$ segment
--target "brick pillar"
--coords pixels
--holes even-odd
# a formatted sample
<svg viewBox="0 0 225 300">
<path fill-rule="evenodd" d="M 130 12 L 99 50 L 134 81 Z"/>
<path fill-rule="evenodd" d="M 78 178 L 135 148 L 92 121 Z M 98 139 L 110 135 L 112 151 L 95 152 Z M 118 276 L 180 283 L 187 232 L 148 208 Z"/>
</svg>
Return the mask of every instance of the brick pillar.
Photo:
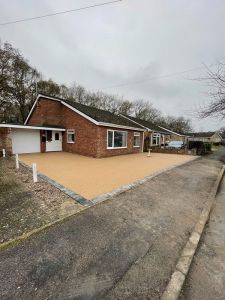
<svg viewBox="0 0 225 300">
<path fill-rule="evenodd" d="M 0 150 L 4 149 L 6 150 L 6 154 L 11 155 L 12 155 L 12 145 L 11 132 L 11 128 L 0 128 Z"/>
<path fill-rule="evenodd" d="M 40 130 L 40 143 L 41 147 L 40 148 L 42 149 L 40 149 L 42 153 L 45 152 L 46 152 L 46 131 L 44 130 Z"/>
</svg>

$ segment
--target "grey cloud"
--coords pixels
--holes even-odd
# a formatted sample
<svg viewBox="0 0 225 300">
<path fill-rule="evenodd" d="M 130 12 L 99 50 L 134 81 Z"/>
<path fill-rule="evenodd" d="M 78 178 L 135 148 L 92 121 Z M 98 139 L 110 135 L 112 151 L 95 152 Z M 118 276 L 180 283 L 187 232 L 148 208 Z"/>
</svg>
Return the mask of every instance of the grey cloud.
<svg viewBox="0 0 225 300">
<path fill-rule="evenodd" d="M 187 80 L 185 76 L 191 78 L 204 75 L 204 70 L 197 72 L 191 72 L 184 75 L 145 81 L 149 77 L 158 77 L 192 68 L 203 63 L 210 64 L 224 57 L 225 45 L 223 38 L 225 34 L 225 0 L 174 0 L 170 1 L 160 0 L 125 0 L 120 3 L 77 13 L 64 15 L 27 23 L 23 23 L 0 28 L 0 36 L 3 41 L 7 40 L 20 49 L 26 58 L 46 76 L 59 82 L 68 84 L 75 81 L 94 91 L 103 89 L 107 93 L 118 94 L 130 99 L 143 98 L 150 101 L 165 114 L 172 114 L 189 116 L 188 112 L 198 104 L 208 101 L 204 92 L 208 89 L 203 83 Z M 48 13 L 101 2 L 96 0 L 57 0 L 53 1 L 19 0 L 1 1 L 0 19 L 4 21 Z M 212 119 L 200 121 L 190 115 L 193 120 L 196 129 L 209 130 L 215 129 L 225 124 Z M 120 87 L 106 88 L 124 83 L 131 83 Z M 145 82 L 138 84 L 131 84 L 141 80 Z"/>
</svg>

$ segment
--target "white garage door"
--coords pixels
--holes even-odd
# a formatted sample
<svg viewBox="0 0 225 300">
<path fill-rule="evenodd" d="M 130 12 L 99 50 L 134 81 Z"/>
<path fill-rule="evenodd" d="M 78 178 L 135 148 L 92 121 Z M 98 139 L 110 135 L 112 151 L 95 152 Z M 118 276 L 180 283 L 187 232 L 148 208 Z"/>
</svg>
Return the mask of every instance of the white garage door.
<svg viewBox="0 0 225 300">
<path fill-rule="evenodd" d="M 31 153 L 40 152 L 40 130 L 24 129 L 12 129 L 12 148 L 13 154 L 27 153 Z"/>
</svg>

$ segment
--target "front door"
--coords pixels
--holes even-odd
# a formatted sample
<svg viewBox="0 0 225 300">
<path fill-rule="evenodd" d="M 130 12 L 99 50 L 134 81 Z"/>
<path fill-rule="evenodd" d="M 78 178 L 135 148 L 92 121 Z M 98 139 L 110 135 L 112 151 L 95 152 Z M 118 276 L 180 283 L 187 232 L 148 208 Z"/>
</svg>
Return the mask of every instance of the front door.
<svg viewBox="0 0 225 300">
<path fill-rule="evenodd" d="M 58 131 L 47 130 L 46 133 L 46 152 L 55 151 L 62 151 L 62 132 Z"/>
</svg>

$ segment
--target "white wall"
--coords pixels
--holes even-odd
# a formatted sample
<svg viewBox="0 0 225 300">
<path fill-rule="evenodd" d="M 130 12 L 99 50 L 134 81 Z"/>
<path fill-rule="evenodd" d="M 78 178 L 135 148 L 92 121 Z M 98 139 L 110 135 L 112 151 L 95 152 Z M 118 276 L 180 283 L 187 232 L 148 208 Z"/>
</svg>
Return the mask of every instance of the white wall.
<svg viewBox="0 0 225 300">
<path fill-rule="evenodd" d="M 20 129 L 12 128 L 12 135 L 11 133 L 12 141 L 12 150 L 13 154 L 27 153 L 31 153 L 40 152 L 40 130 L 24 129 Z"/>
</svg>

